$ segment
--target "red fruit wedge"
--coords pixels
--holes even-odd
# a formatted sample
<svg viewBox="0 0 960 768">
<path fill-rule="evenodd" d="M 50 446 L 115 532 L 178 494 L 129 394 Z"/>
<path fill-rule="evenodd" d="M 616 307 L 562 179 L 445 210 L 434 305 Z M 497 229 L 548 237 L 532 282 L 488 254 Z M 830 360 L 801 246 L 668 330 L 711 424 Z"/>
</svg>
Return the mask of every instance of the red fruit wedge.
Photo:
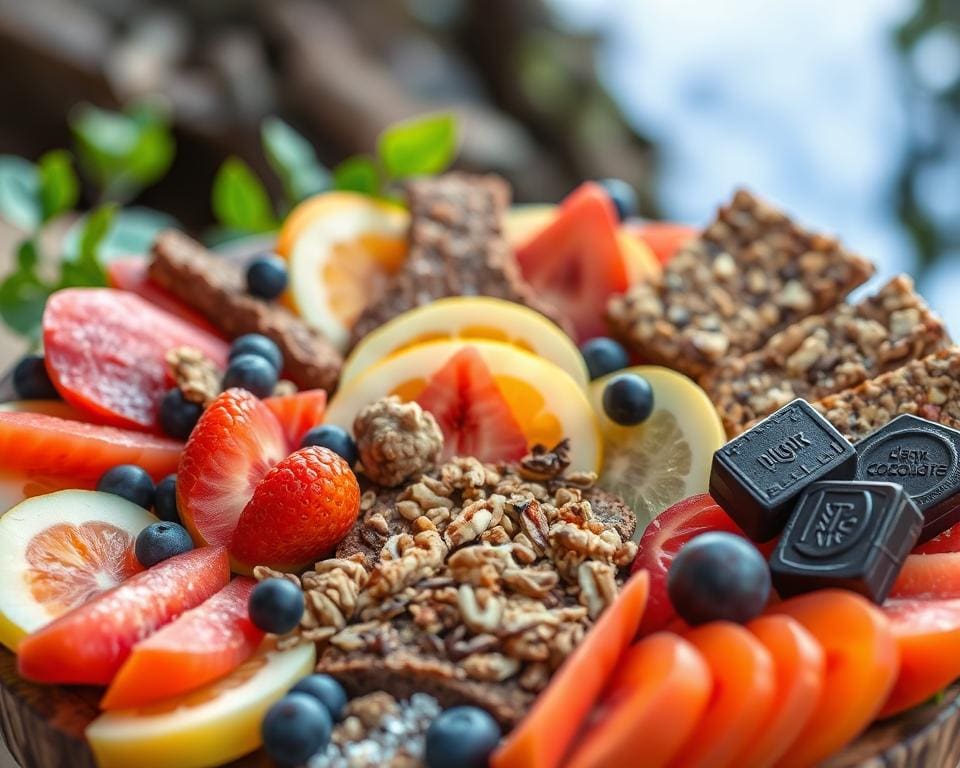
<svg viewBox="0 0 960 768">
<path fill-rule="evenodd" d="M 454 456 L 474 456 L 483 461 L 501 461 L 520 460 L 527 452 L 527 439 L 479 352 L 471 346 L 467 346 L 450 357 L 446 364 L 436 373 L 416 400 L 420 406 L 434 415 L 445 437 L 444 458 L 448 459 Z"/>
<path fill-rule="evenodd" d="M 308 431 L 322 422 L 326 407 L 327 399 L 327 391 L 320 389 L 304 390 L 292 395 L 268 397 L 263 401 L 276 417 L 284 431 L 291 451 L 298 449 L 302 439 Z"/>
<path fill-rule="evenodd" d="M 23 677 L 37 682 L 105 685 L 109 683 L 130 654 L 134 645 L 186 611 L 200 604 L 227 584 L 230 578 L 229 559 L 224 547 L 207 547 L 190 551 L 162 562 L 66 614 L 22 641 L 18 648 L 18 669 Z"/>
<path fill-rule="evenodd" d="M 960 552 L 960 523 L 949 528 L 923 544 L 914 549 L 914 554 L 932 554 Z"/>
<path fill-rule="evenodd" d="M 912 554 L 907 557 L 890 594 L 891 598 L 922 598 L 943 599 L 960 598 L 960 552 L 941 552 L 934 554 Z"/>
<path fill-rule="evenodd" d="M 555 219 L 538 234 L 518 248 L 516 257 L 524 278 L 547 300 L 564 309 L 574 324 L 578 343 L 608 333 L 604 318 L 608 300 L 612 295 L 625 292 L 629 285 L 629 272 L 617 238 L 618 220 L 612 201 L 600 186 L 591 181 L 583 184 L 564 200 Z"/>
<path fill-rule="evenodd" d="M 78 289 L 59 290 L 49 298 L 43 317 L 43 334 L 47 367 L 54 385 L 67 401 L 77 407 L 89 410 L 108 423 L 134 429 L 158 430 L 157 415 L 161 398 L 171 385 L 165 355 L 171 349 L 183 345 L 195 347 L 220 365 L 225 365 L 228 348 L 223 341 L 131 293 L 109 289 Z"/>
<path fill-rule="evenodd" d="M 900 670 L 895 684 L 879 716 L 888 717 L 902 712 L 927 700 L 960 677 L 960 599 L 947 600 L 889 600 L 882 609 L 889 620 L 900 651 Z"/>
<path fill-rule="evenodd" d="M 639 542 L 637 554 L 632 567 L 633 571 L 644 569 L 650 573 L 650 598 L 640 631 L 642 635 L 664 628 L 676 616 L 668 597 L 666 581 L 669 568 L 680 549 L 690 540 L 696 536 L 709 531 L 725 531 L 747 538 L 740 528 L 708 494 L 700 494 L 676 503 L 657 516 L 646 528 Z"/>
<path fill-rule="evenodd" d="M 107 278 L 110 287 L 136 294 L 158 307 L 217 337 L 222 337 L 221 333 L 201 314 L 149 279 L 149 259 L 140 255 L 113 260 L 106 266 Z"/>
<path fill-rule="evenodd" d="M 198 606 L 190 610 L 134 646 L 133 651 L 114 678 L 101 703 L 101 709 L 108 710 L 137 707 L 194 690 L 231 672 L 255 652 L 265 634 L 253 625 L 248 614 L 249 596 L 256 582 L 251 578 L 239 577 Z"/>
<path fill-rule="evenodd" d="M 686 244 L 699 236 L 699 230 L 691 226 L 663 221 L 650 221 L 635 225 L 631 225 L 629 229 L 630 233 L 637 237 L 651 249 L 658 260 L 663 265 L 667 264 L 676 252 Z"/>
<path fill-rule="evenodd" d="M 184 448 L 177 473 L 177 490 L 178 506 L 182 519 L 195 541 L 217 545 L 229 545 L 242 511 L 252 496 L 257 485 L 272 467 L 288 455 L 289 449 L 282 428 L 271 410 L 260 400 L 246 390 L 230 389 L 218 396 L 201 417 Z"/>
<path fill-rule="evenodd" d="M 490 768 L 559 768 L 567 751 L 575 741 L 583 724 L 601 693 L 607 686 L 618 663 L 635 637 L 648 595 L 648 579 L 646 573 L 637 573 L 629 579 L 614 602 L 599 618 L 594 626 L 555 674 L 547 689 L 540 694 L 525 717 L 500 745 L 490 759 Z"/>
<path fill-rule="evenodd" d="M 89 424 L 36 413 L 0 412 L 0 454 L 3 458 L 4 469 L 42 476 L 71 478 L 80 481 L 95 481 L 108 469 L 119 464 L 139 464 L 157 479 L 176 471 L 182 444 L 169 439 L 114 427 Z"/>
</svg>

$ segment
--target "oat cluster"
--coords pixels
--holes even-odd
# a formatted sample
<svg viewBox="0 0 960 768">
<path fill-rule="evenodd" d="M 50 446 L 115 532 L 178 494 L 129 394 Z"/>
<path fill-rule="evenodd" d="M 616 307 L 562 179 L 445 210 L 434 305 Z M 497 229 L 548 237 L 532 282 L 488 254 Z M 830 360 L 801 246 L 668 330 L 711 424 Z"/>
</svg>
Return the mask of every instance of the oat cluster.
<svg viewBox="0 0 960 768">
<path fill-rule="evenodd" d="M 188 346 L 180 346 L 167 351 L 166 361 L 175 384 L 180 390 L 186 401 L 199 404 L 206 408 L 220 393 L 222 372 L 214 362 L 208 358 L 198 349 Z"/>
<path fill-rule="evenodd" d="M 415 402 L 404 403 L 395 395 L 378 400 L 361 410 L 354 421 L 353 429 L 358 451 L 366 476 L 382 487 L 396 487 L 433 469 L 439 461 L 443 447 L 443 435 L 434 416 Z"/>
</svg>

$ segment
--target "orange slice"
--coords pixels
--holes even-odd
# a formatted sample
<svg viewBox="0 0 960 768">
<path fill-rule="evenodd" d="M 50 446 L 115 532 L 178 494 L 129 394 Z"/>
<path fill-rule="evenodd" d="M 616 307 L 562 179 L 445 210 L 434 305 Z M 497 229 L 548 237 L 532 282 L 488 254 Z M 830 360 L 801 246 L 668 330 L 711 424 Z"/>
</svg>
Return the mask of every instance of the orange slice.
<svg viewBox="0 0 960 768">
<path fill-rule="evenodd" d="M 142 569 L 133 552 L 135 540 L 140 531 L 158 519 L 144 509 L 115 495 L 81 490 L 66 490 L 28 499 L 7 512 L 0 520 L 0 581 L 5 586 L 0 592 L 0 642 L 14 651 L 24 637 L 101 593 L 117 585 Z"/>
<path fill-rule="evenodd" d="M 405 401 L 416 400 L 437 416 L 445 435 L 448 454 L 466 451 L 488 461 L 519 459 L 518 454 L 538 443 L 551 447 L 566 436 L 571 442 L 571 465 L 574 470 L 597 471 L 602 454 L 596 418 L 579 384 L 555 364 L 507 343 L 477 340 L 448 340 L 422 343 L 390 356 L 341 388 L 331 402 L 324 421 L 351 430 L 357 413 L 365 406 L 387 395 L 396 395 Z M 515 437 L 522 436 L 522 445 Z"/>
<path fill-rule="evenodd" d="M 535 310 L 502 299 L 473 296 L 441 299 L 400 315 L 365 337 L 355 348 L 345 363 L 341 373 L 341 387 L 386 357 L 425 341 L 449 339 L 487 339 L 511 344 L 550 360 L 565 371 L 584 388 L 589 380 L 583 359 L 573 341 L 557 326 Z"/>
<path fill-rule="evenodd" d="M 315 196 L 302 203 L 289 215 L 279 234 L 276 247 L 277 253 L 289 261 L 290 286 L 284 300 L 310 324 L 321 331 L 340 349 L 346 348 L 351 327 L 365 306 L 381 293 L 389 276 L 398 270 L 406 258 L 408 218 L 406 211 L 393 204 L 351 192 L 331 192 Z"/>
</svg>

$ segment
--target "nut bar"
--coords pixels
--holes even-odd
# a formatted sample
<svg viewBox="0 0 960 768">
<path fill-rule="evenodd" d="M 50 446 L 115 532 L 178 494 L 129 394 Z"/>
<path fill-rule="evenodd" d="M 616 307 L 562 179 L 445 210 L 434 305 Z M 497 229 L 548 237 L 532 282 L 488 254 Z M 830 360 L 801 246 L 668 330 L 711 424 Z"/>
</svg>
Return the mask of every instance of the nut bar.
<svg viewBox="0 0 960 768">
<path fill-rule="evenodd" d="M 876 377 L 854 388 L 819 400 L 813 405 L 848 439 L 855 442 L 884 426 L 899 415 L 910 414 L 960 430 L 960 347 L 955 346 Z"/>
<path fill-rule="evenodd" d="M 874 273 L 871 263 L 843 249 L 835 239 L 801 229 L 784 214 L 741 190 L 697 239 L 680 250 L 666 266 L 660 280 L 636 285 L 624 295 L 612 298 L 608 308 L 608 319 L 615 335 L 644 360 L 675 368 L 697 379 L 706 374 L 724 358 L 741 356 L 761 348 L 771 336 L 801 319 L 829 310 Z"/>
<path fill-rule="evenodd" d="M 150 266 L 150 278 L 202 313 L 230 339 L 248 333 L 259 333 L 267 336 L 277 343 L 283 353 L 287 375 L 302 389 L 320 388 L 332 391 L 336 386 L 342 364 L 342 356 L 324 337 L 282 306 L 255 298 L 246 292 L 241 265 L 214 254 L 192 239 L 177 231 L 169 230 L 158 235 L 153 248 L 153 259 Z"/>
<path fill-rule="evenodd" d="M 854 304 L 842 304 L 831 312 L 806 318 L 773 336 L 761 350 L 738 358 L 728 358 L 703 379 L 702 384 L 717 407 L 729 436 L 737 435 L 749 423 L 770 413 L 797 398 L 813 401 L 856 386 L 871 378 L 937 351 L 948 343 L 948 335 L 944 324 L 915 291 L 911 277 L 900 275 L 889 282 L 876 294 Z"/>
<path fill-rule="evenodd" d="M 522 278 L 510 247 L 502 233 L 502 219 L 510 201 L 509 184 L 497 177 L 451 173 L 439 177 L 418 179 L 406 185 L 411 218 L 409 254 L 404 266 L 390 281 L 381 297 L 366 308 L 354 326 L 352 336 L 354 344 L 370 332 L 401 313 L 443 297 L 463 295 L 480 295 L 500 298 L 532 307 L 564 327 L 565 321 L 557 308 L 540 300 Z"/>
</svg>

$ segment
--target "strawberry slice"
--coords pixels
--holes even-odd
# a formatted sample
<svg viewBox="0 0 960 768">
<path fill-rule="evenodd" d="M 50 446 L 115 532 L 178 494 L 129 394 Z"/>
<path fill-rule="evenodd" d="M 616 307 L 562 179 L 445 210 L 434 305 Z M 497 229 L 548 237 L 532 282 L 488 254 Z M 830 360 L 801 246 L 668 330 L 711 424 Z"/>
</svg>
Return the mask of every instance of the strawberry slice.
<svg viewBox="0 0 960 768">
<path fill-rule="evenodd" d="M 479 352 L 473 346 L 467 346 L 452 356 L 442 368 L 435 374 L 417 400 L 420 406 L 434 415 L 444 435 L 444 459 L 455 456 L 474 456 L 483 461 L 507 461 L 521 459 L 527 453 L 527 439 Z"/>
<path fill-rule="evenodd" d="M 36 633 L 25 638 L 18 647 L 18 665 L 21 676 L 38 682 L 77 684 L 108 684 L 126 660 L 135 644 L 186 611 L 200 604 L 228 583 L 230 575 L 228 554 L 223 547 L 204 547 L 170 558 L 145 571 L 57 619 Z"/>
<path fill-rule="evenodd" d="M 195 347 L 221 366 L 225 366 L 228 350 L 225 342 L 131 293 L 109 289 L 78 289 L 61 290 L 50 297 L 43 316 L 43 332 L 46 364 L 54 385 L 67 401 L 77 407 L 91 411 L 107 423 L 133 429 L 156 430 L 159 403 L 170 384 L 165 356 L 170 349 L 183 345 Z"/>
<path fill-rule="evenodd" d="M 641 224 L 630 226 L 628 231 L 648 246 L 661 264 L 666 265 L 679 249 L 699 236 L 699 230 L 690 226 L 671 222 L 659 221 L 649 221 Z"/>
<path fill-rule="evenodd" d="M 107 278 L 110 287 L 130 292 L 138 295 L 158 307 L 217 337 L 222 337 L 221 333 L 201 314 L 169 292 L 149 279 L 149 260 L 142 256 L 132 256 L 113 260 L 106 266 Z"/>
<path fill-rule="evenodd" d="M 230 389 L 220 395 L 202 415 L 183 450 L 177 474 L 177 490 L 178 504 L 182 519 L 195 541 L 219 545 L 229 545 L 239 517 L 258 484 L 272 467 L 289 454 L 287 440 L 277 419 L 264 403 L 246 390 Z"/>
<path fill-rule="evenodd" d="M 524 278 L 549 302 L 564 309 L 574 324 L 578 343 L 608 333 L 604 318 L 608 299 L 613 295 L 625 292 L 629 285 L 629 271 L 618 241 L 618 221 L 614 205 L 604 190 L 596 183 L 588 182 L 583 184 L 564 200 L 555 219 L 537 235 L 517 249 L 516 257 Z"/>
<path fill-rule="evenodd" d="M 359 513 L 360 491 L 358 481 L 347 462 L 330 450 L 314 446 L 302 449 L 290 455 L 271 469 L 257 486 L 252 498 L 243 510 L 234 533 L 230 549 L 236 562 L 250 566 L 265 565 L 281 571 L 298 571 L 327 555 L 353 527 Z"/>
<path fill-rule="evenodd" d="M 134 646 L 133 651 L 114 678 L 101 703 L 101 708 L 107 710 L 137 707 L 194 690 L 231 672 L 253 654 L 265 634 L 250 622 L 248 610 L 249 597 L 256 583 L 252 578 L 238 577 L 199 606 L 190 610 Z"/>
<path fill-rule="evenodd" d="M 302 391 L 292 395 L 268 397 L 263 401 L 278 419 L 285 433 L 291 451 L 298 449 L 304 436 L 308 431 L 322 422 L 327 402 L 327 392 L 321 389 Z"/>
<path fill-rule="evenodd" d="M 114 427 L 90 424 L 38 413 L 0 412 L 0 454 L 3 458 L 4 469 L 39 477 L 65 477 L 81 481 L 95 481 L 108 469 L 119 464 L 137 464 L 145 468 L 156 480 L 175 471 L 183 444 L 170 439 Z"/>
</svg>

